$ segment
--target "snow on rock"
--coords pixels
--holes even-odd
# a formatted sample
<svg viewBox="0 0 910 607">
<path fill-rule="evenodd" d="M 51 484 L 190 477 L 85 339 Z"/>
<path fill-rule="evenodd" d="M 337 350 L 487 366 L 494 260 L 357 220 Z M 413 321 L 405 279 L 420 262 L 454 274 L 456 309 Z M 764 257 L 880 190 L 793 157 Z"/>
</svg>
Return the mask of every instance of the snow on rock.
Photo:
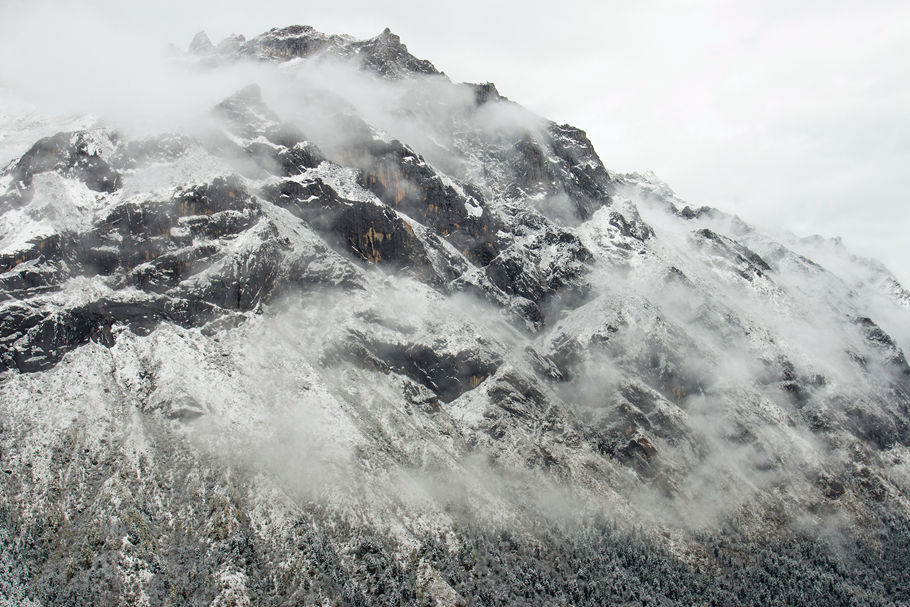
<svg viewBox="0 0 910 607">
<path fill-rule="evenodd" d="M 0 151 L 12 160 L 0 174 L 0 596 L 26 604 L 379 604 L 468 604 L 749 603 L 744 597 L 779 595 L 785 604 L 905 602 L 910 379 L 907 292 L 881 264 L 853 256 L 839 243 L 767 234 L 718 209 L 689 206 L 653 174 L 609 174 L 582 130 L 541 120 L 486 85 L 454 85 L 388 31 L 363 41 L 296 26 L 213 44 L 200 34 L 191 45 L 204 70 L 245 58 L 295 63 L 269 75 L 280 79 L 324 56 L 338 57 L 313 73 L 366 69 L 389 96 L 368 112 L 333 82 L 330 119 L 356 134 L 324 143 L 266 105 L 259 85 L 245 86 L 218 106 L 196 132 L 135 139 L 93 126 L 70 128 L 3 106 Z M 312 87 L 300 104 L 318 116 L 323 89 Z"/>
</svg>

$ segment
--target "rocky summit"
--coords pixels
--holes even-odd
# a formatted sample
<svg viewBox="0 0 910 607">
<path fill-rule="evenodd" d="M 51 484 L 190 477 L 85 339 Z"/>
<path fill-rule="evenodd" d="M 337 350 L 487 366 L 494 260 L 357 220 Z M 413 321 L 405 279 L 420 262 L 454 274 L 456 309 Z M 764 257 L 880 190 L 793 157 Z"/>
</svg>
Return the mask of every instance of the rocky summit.
<svg viewBox="0 0 910 607">
<path fill-rule="evenodd" d="M 0 171 L 0 605 L 629 605 L 907 605 L 910 601 L 910 320 L 910 295 L 880 263 L 852 255 L 836 240 L 766 233 L 719 209 L 688 205 L 654 175 L 609 172 L 582 130 L 538 117 L 500 94 L 493 84 L 454 83 L 388 30 L 366 41 L 296 25 L 213 44 L 203 32 L 171 60 L 179 70 L 242 79 L 188 128 L 139 134 L 99 118 L 60 125 L 4 113 L 5 129 L 36 134 Z"/>
</svg>

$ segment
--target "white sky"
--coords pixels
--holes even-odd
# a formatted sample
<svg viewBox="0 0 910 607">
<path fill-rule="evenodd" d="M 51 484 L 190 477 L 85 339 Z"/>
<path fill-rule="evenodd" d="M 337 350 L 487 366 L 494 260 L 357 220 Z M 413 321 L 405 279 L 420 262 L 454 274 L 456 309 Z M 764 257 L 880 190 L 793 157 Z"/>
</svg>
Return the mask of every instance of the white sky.
<svg viewBox="0 0 910 607">
<path fill-rule="evenodd" d="M 252 36 L 277 25 L 310 24 L 323 31 L 369 38 L 387 26 L 400 35 L 413 54 L 428 59 L 456 81 L 495 81 L 500 92 L 543 116 L 585 128 L 609 170 L 653 170 L 686 200 L 732 212 L 757 225 L 789 229 L 800 235 L 842 236 L 852 251 L 880 259 L 910 286 L 910 34 L 910 1 L 781 1 L 773 0 L 581 2 L 567 1 L 481 2 L 474 0 L 380 2 L 365 0 L 224 0 L 220 2 L 87 0 L 72 2 L 0 1 L 0 38 L 11 31 L 34 33 L 36 47 L 30 53 L 59 49 L 40 40 L 49 23 L 95 32 L 100 27 L 151 48 L 163 41 L 185 46 L 197 30 L 206 29 L 215 42 L 233 32 Z M 7 48 L 1 48 L 5 61 L 15 60 Z M 68 48 L 59 61 L 70 60 Z"/>
</svg>

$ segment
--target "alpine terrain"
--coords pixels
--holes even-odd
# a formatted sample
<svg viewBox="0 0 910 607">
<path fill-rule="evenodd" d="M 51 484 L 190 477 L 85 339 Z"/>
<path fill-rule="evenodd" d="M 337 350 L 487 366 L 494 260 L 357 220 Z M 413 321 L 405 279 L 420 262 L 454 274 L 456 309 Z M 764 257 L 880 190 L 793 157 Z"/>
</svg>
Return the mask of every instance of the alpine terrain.
<svg viewBox="0 0 910 607">
<path fill-rule="evenodd" d="M 0 465 L 0 606 L 194 605 L 719 605 L 910 605 L 910 294 L 880 263 L 851 255 L 838 240 L 766 233 L 719 209 L 688 205 L 652 173 L 609 172 L 582 130 L 539 118 L 486 84 L 455 83 L 388 30 L 366 41 L 296 25 L 213 44 L 204 33 L 167 59 L 174 68 L 231 88 L 178 128 L 144 133 L 87 115 L 51 119 L 11 106 L 0 109 Z"/>
</svg>

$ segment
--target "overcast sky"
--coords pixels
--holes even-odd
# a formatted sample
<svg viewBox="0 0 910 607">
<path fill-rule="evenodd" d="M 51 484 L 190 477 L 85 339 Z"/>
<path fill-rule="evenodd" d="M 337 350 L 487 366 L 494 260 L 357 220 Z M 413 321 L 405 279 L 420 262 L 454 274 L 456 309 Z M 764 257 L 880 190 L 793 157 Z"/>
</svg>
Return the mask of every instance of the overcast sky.
<svg viewBox="0 0 910 607">
<path fill-rule="evenodd" d="M 206 29 L 214 41 L 234 32 L 251 36 L 276 25 L 309 24 L 323 31 L 369 37 L 390 26 L 417 56 L 428 59 L 456 81 L 494 81 L 501 93 L 545 116 L 586 130 L 607 167 L 617 171 L 653 170 L 691 204 L 710 204 L 761 225 L 788 229 L 800 235 L 842 236 L 852 251 L 882 260 L 910 286 L 910 28 L 910 1 L 805 2 L 751 1 L 670 2 L 482 1 L 417 2 L 256 0 L 126 2 L 109 0 L 52 3 L 0 0 L 0 37 L 13 31 L 35 33 L 35 46 L 24 51 L 39 54 L 58 47 L 41 42 L 40 34 L 63 26 L 70 32 L 115 30 L 148 49 L 162 41 L 185 46 L 196 31 Z M 75 53 L 65 52 L 59 61 L 69 61 Z M 12 59 L 8 48 L 1 48 L 7 62 Z"/>
</svg>

